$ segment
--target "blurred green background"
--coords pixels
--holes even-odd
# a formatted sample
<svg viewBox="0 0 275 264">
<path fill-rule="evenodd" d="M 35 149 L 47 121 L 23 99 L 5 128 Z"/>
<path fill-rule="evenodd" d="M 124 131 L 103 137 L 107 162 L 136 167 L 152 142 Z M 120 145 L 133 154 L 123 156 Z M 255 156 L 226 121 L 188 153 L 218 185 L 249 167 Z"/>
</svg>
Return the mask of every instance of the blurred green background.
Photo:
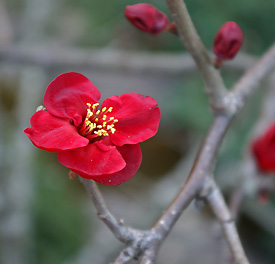
<svg viewBox="0 0 275 264">
<path fill-rule="evenodd" d="M 153 96 L 159 103 L 162 113 L 162 122 L 157 136 L 141 145 L 143 152 L 143 163 L 139 172 L 131 181 L 116 187 L 100 186 L 114 214 L 125 219 L 127 223 L 139 228 L 148 228 L 168 203 L 184 180 L 179 177 L 173 184 L 166 179 L 179 161 L 186 157 L 186 174 L 191 166 L 195 150 L 211 123 L 212 115 L 208 105 L 208 101 L 203 91 L 203 83 L 198 73 L 179 74 L 121 71 L 69 66 L 47 66 L 47 58 L 42 57 L 46 64 L 18 63 L 19 59 L 10 60 L 0 54 L 0 93 L 1 129 L 0 224 L 1 228 L 0 248 L 3 264 L 38 264 L 79 263 L 102 264 L 113 260 L 122 245 L 114 239 L 105 226 L 97 219 L 93 206 L 81 185 L 77 181 L 68 179 L 68 170 L 59 164 L 55 154 L 35 149 L 22 132 L 24 128 L 29 126 L 28 121 L 37 106 L 41 104 L 47 84 L 60 73 L 67 71 L 80 71 L 92 79 L 105 96 L 131 91 Z M 140 52 L 157 55 L 165 53 L 175 55 L 186 52 L 181 43 L 175 36 L 165 33 L 155 38 L 136 29 L 124 18 L 124 7 L 140 1 L 62 0 L 2 0 L 0 8 L 6 17 L 4 30 L 0 31 L 0 46 L 1 54 L 5 54 L 5 48 L 43 48 L 49 51 L 68 48 L 88 50 Z M 224 21 L 235 20 L 243 30 L 245 38 L 242 52 L 255 56 L 262 54 L 274 41 L 275 32 L 274 23 L 275 0 L 231 0 L 191 0 L 186 3 L 198 32 L 207 48 L 211 50 L 215 34 Z M 185 233 L 179 238 L 175 233 L 168 238 L 171 242 L 164 245 L 162 254 L 157 263 L 181 264 L 182 247 L 186 247 L 186 263 L 222 264 L 214 257 L 218 242 L 214 237 L 211 244 L 208 237 L 213 235 L 203 224 L 214 225 L 208 211 L 198 212 L 193 209 L 190 217 L 186 216 L 175 228 Z M 251 130 L 259 114 L 266 84 L 264 82 L 261 89 L 251 99 L 239 117 L 235 120 L 221 149 L 217 169 L 217 177 L 224 186 L 225 191 L 229 192 L 237 181 L 223 178 L 231 172 L 234 180 L 238 178 L 238 168 Z M 252 217 L 245 215 L 241 220 L 241 234 L 253 263 L 266 264 L 275 262 L 275 234 L 259 225 Z M 243 74 L 241 70 L 227 70 L 222 70 L 226 85 L 230 87 Z M 164 1 L 146 1 L 154 5 L 171 17 Z M 250 198 L 255 207 L 259 205 L 254 193 Z M 251 243 L 255 229 L 257 232 L 257 244 Z M 274 213 L 272 201 L 264 208 Z M 194 230 L 200 230 L 201 237 L 194 235 Z M 162 192 L 155 186 L 163 182 Z M 201 259 L 196 253 L 201 249 Z M 191 237 L 187 243 L 186 236 Z M 21 226 L 18 231 L 15 227 Z"/>
</svg>

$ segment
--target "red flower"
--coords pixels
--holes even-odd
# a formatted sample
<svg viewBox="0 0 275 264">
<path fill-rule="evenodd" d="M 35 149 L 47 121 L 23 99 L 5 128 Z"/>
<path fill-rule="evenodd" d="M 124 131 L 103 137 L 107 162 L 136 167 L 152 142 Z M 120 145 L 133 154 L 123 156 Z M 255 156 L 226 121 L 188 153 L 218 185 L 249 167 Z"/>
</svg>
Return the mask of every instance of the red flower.
<svg viewBox="0 0 275 264">
<path fill-rule="evenodd" d="M 252 152 L 255 158 L 258 167 L 262 172 L 267 173 L 274 173 L 275 171 L 275 124 L 273 124 L 263 135 L 252 142 Z"/>
<path fill-rule="evenodd" d="M 170 23 L 168 19 L 167 15 L 160 11 L 152 5 L 144 3 L 138 3 L 140 4 L 130 5 L 126 6 L 125 11 L 125 15 L 128 20 L 136 27 L 142 31 L 150 33 L 154 35 L 161 33 L 167 29 Z"/>
<path fill-rule="evenodd" d="M 118 185 L 130 179 L 136 172 L 140 166 L 142 158 L 141 150 L 138 143 L 148 139 L 156 134 L 160 119 L 160 110 L 156 102 L 153 98 L 134 93 L 129 93 L 108 98 L 103 102 L 100 110 L 98 101 L 100 97 L 100 92 L 92 83 L 89 79 L 78 73 L 64 73 L 51 82 L 47 88 L 44 98 L 44 104 L 47 110 L 41 110 L 35 113 L 30 120 L 32 126 L 24 131 L 34 145 L 41 149 L 53 152 L 59 152 L 58 157 L 59 162 L 84 178 L 91 179 L 103 184 L 112 185 Z"/>
<path fill-rule="evenodd" d="M 214 42 L 213 49 L 214 53 L 220 60 L 233 59 L 239 50 L 242 45 L 243 39 L 243 34 L 241 29 L 238 25 L 238 24 L 232 21 L 229 21 L 224 24 L 218 31 L 215 37 Z"/>
</svg>

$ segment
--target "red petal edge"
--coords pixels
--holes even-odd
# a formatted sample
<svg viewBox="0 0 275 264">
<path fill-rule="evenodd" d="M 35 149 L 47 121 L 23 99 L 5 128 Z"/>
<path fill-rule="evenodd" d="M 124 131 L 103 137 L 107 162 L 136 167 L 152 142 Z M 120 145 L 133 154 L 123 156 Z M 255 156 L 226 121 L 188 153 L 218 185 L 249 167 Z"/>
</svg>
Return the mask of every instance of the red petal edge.
<svg viewBox="0 0 275 264">
<path fill-rule="evenodd" d="M 99 177 L 94 177 L 93 180 L 101 184 L 108 185 L 119 185 L 130 179 L 135 175 L 139 168 L 141 164 L 142 160 L 142 155 L 141 150 L 139 144 L 134 144 L 136 145 L 125 145 L 121 147 L 117 147 L 118 151 L 120 152 L 126 163 L 126 167 L 120 171 L 114 174 L 110 175 L 102 175 Z"/>
<path fill-rule="evenodd" d="M 122 156 L 115 146 L 111 146 L 105 145 L 102 140 L 90 144 L 85 147 L 67 151 L 60 152 L 58 155 L 58 160 L 61 164 L 75 172 L 80 176 L 84 178 L 90 179 L 101 176 L 101 175 L 112 174 L 122 170 L 126 165 L 126 164 Z"/>
<path fill-rule="evenodd" d="M 79 135 L 75 126 L 74 126 L 66 119 L 59 118 L 52 115 L 46 111 L 42 110 L 37 112 L 32 116 L 30 121 L 31 127 L 24 130 L 24 132 L 29 138 L 35 146 L 41 149 L 46 150 L 50 152 L 56 152 L 73 149 L 86 146 L 89 142 L 89 140 Z"/>
<path fill-rule="evenodd" d="M 81 74 L 73 72 L 69 72 L 60 75 L 50 83 L 46 90 L 44 98 L 44 104 L 47 110 L 52 114 L 59 117 L 64 118 L 68 118 L 71 120 L 73 120 L 75 125 L 79 125 L 82 121 L 82 117 L 85 117 L 87 108 L 86 102 L 87 103 L 95 104 L 100 98 L 100 93 L 99 91 L 88 78 Z"/>
</svg>

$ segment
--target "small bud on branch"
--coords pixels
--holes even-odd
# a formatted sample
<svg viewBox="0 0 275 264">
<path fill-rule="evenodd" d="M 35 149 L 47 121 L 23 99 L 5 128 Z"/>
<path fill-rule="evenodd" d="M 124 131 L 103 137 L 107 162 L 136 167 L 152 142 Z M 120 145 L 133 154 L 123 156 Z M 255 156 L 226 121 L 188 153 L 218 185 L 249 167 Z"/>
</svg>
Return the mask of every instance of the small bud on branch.
<svg viewBox="0 0 275 264">
<path fill-rule="evenodd" d="M 223 60 L 228 60 L 233 59 L 241 47 L 243 42 L 243 33 L 241 29 L 238 25 L 238 24 L 232 21 L 229 21 L 224 24 L 218 31 L 216 35 L 214 40 L 213 51 L 216 56 L 216 66 L 218 69 L 221 65 Z"/>
<path fill-rule="evenodd" d="M 152 5 L 144 3 L 138 3 L 140 4 L 130 5 L 126 6 L 124 14 L 125 14 L 125 16 L 134 26 L 143 31 L 154 35 L 160 34 L 168 29 L 170 23 L 168 19 L 167 15 L 160 11 Z"/>
</svg>

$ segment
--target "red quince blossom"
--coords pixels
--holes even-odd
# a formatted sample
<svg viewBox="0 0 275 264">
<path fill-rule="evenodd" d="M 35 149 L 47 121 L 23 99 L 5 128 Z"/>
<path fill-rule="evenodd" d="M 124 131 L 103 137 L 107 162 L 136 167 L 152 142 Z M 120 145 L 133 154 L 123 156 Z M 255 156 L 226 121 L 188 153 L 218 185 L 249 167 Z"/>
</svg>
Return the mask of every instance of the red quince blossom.
<svg viewBox="0 0 275 264">
<path fill-rule="evenodd" d="M 127 93 L 120 96 L 113 96 L 106 99 L 102 104 L 100 109 L 98 101 L 101 95 L 99 91 L 88 78 L 78 73 L 71 72 L 62 74 L 50 83 L 46 90 L 44 97 L 44 104 L 47 110 L 41 110 L 37 112 L 30 119 L 31 127 L 24 130 L 25 133 L 36 147 L 51 152 L 58 152 L 58 161 L 65 166 L 82 177 L 107 185 L 118 185 L 130 179 L 137 171 L 141 164 L 142 156 L 139 143 L 155 135 L 158 129 L 160 118 L 160 110 L 156 102 L 153 98 L 135 93 Z"/>
<path fill-rule="evenodd" d="M 260 171 L 264 173 L 274 173 L 275 171 L 275 124 L 274 122 L 267 130 L 263 135 L 255 139 L 252 143 L 252 152 L 254 156 L 255 160 Z"/>
<path fill-rule="evenodd" d="M 243 42 L 243 33 L 241 29 L 238 25 L 238 24 L 232 21 L 228 21 L 219 29 L 216 35 L 214 40 L 213 51 L 216 56 L 221 60 L 224 60 L 233 59 L 241 47 Z"/>
<path fill-rule="evenodd" d="M 137 4 L 131 5 L 126 6 L 125 11 L 125 16 L 134 26 L 143 31 L 146 32 L 156 35 L 161 33 L 168 29 L 170 23 L 168 19 L 167 15 L 160 11 L 158 9 L 151 5 L 146 3 L 141 3 Z"/>
</svg>

